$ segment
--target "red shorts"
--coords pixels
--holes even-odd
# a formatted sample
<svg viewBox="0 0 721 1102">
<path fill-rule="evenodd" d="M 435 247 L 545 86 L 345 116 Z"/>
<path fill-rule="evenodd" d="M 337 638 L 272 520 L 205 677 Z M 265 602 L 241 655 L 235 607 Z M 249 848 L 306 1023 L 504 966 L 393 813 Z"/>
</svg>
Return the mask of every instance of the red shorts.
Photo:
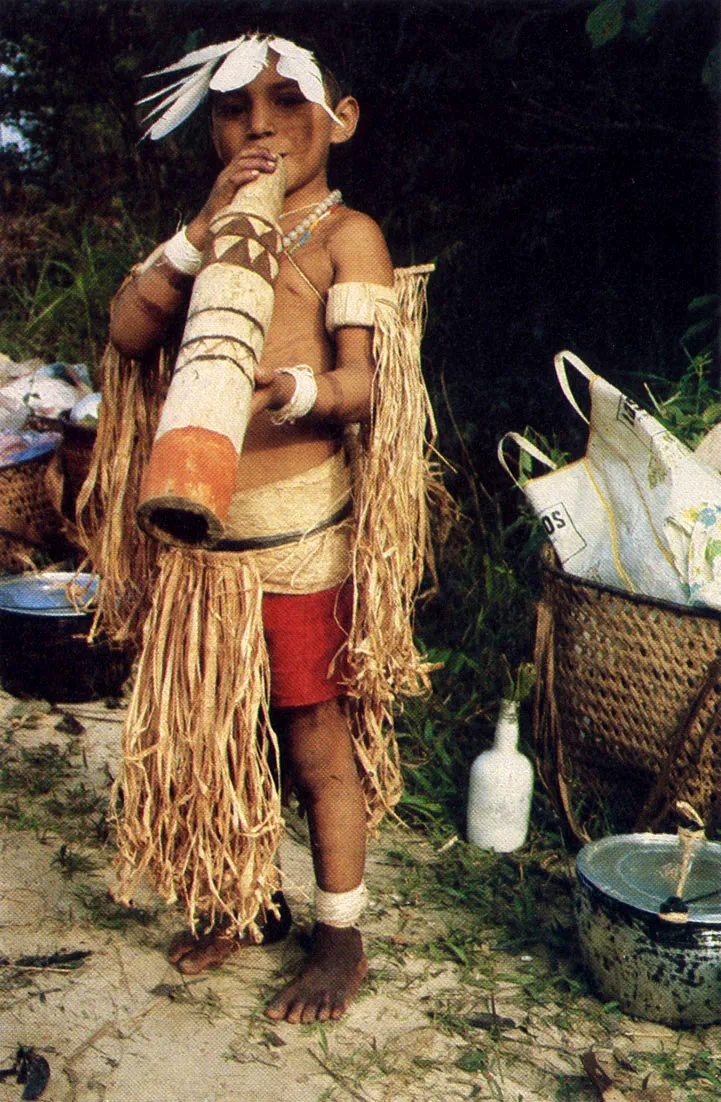
<svg viewBox="0 0 721 1102">
<path fill-rule="evenodd" d="M 345 646 L 352 616 L 352 584 L 348 582 L 339 587 L 312 594 L 263 594 L 263 623 L 271 670 L 271 704 L 276 707 L 299 707 L 329 700 L 344 694 L 348 671 Z"/>
</svg>

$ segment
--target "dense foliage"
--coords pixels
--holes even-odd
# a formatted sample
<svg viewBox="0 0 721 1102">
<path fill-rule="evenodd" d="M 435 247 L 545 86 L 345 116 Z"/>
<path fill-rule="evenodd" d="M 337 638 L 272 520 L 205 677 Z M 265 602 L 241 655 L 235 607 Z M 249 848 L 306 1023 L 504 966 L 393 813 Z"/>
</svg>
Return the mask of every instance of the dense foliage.
<svg viewBox="0 0 721 1102">
<path fill-rule="evenodd" d="M 650 378 L 659 401 L 684 373 L 690 358 L 707 349 L 707 376 L 716 381 L 718 14 L 716 0 L 376 0 L 222 0 L 4 0 L 0 36 L 0 109 L 4 182 L 0 235 L 0 352 L 96 362 L 103 342 L 108 298 L 127 264 L 197 208 L 216 170 L 201 113 L 163 144 L 142 143 L 134 102 L 147 88 L 140 76 L 174 60 L 190 47 L 233 37 L 242 29 L 271 29 L 296 39 L 309 32 L 319 53 L 362 102 L 363 123 L 352 145 L 339 150 L 333 183 L 381 222 L 398 264 L 435 259 L 425 356 L 445 453 L 455 465 L 448 482 L 465 504 L 466 528 L 454 540 L 443 568 L 444 599 L 421 612 L 421 632 L 447 663 L 434 711 L 407 714 L 414 745 L 447 757 L 448 790 L 458 790 L 458 776 L 507 679 L 530 650 L 533 553 L 517 496 L 495 461 L 495 442 L 504 430 L 527 425 L 580 446 L 552 377 L 552 354 L 568 346 L 603 373 L 643 397 L 643 380 Z M 420 771 L 417 794 L 439 792 L 437 775 L 425 780 Z"/>
</svg>

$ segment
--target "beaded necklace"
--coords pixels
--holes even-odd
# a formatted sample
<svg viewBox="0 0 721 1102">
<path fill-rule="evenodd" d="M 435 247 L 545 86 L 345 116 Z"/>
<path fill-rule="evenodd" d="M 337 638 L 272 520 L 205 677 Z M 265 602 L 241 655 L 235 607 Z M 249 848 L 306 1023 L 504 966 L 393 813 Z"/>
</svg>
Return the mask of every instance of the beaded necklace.
<svg viewBox="0 0 721 1102">
<path fill-rule="evenodd" d="M 332 213 L 335 209 L 343 204 L 342 193 L 337 188 L 315 205 L 308 215 L 295 227 L 282 237 L 282 248 L 284 253 L 291 255 L 306 241 L 319 222 Z"/>
<path fill-rule="evenodd" d="M 295 214 L 301 213 L 312 208 L 316 205 L 314 201 L 308 203 L 288 211 L 283 211 L 279 216 L 280 220 L 290 217 Z"/>
</svg>

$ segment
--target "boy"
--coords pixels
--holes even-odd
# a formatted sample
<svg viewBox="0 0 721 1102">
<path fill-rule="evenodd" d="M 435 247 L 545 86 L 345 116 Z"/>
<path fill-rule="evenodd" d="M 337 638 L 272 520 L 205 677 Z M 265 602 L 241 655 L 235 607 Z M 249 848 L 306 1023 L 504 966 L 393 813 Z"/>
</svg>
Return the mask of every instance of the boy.
<svg viewBox="0 0 721 1102">
<path fill-rule="evenodd" d="M 329 147 L 348 141 L 358 125 L 358 105 L 353 96 L 334 94 L 332 77 L 322 75 L 312 55 L 285 40 L 252 35 L 196 54 L 213 62 L 203 61 L 211 92 L 211 134 L 222 168 L 203 208 L 185 228 L 124 285 L 113 304 L 110 337 L 122 357 L 139 362 L 163 343 L 170 327 L 186 308 L 197 261 L 207 242 L 211 220 L 243 186 L 274 169 L 282 156 L 288 181 L 279 225 L 284 236 L 271 323 L 256 376 L 251 418 L 238 465 L 230 534 L 243 540 L 256 500 L 264 502 L 269 492 L 303 515 L 302 527 L 324 546 L 317 552 L 300 539 L 301 560 L 284 563 L 298 549 L 281 542 L 282 553 L 261 546 L 257 556 L 264 631 L 270 665 L 270 700 L 282 758 L 308 817 L 316 882 L 316 922 L 310 959 L 301 972 L 265 1009 L 270 1019 L 304 1022 L 341 1018 L 362 983 L 368 969 L 357 921 L 362 910 L 368 797 L 358 767 L 376 782 L 386 767 L 386 809 L 398 796 L 394 745 L 383 743 L 384 768 L 367 753 L 363 735 L 353 734 L 348 721 L 372 726 L 371 710 L 346 698 L 352 681 L 344 655 L 357 595 L 347 581 L 351 573 L 350 486 L 343 450 L 343 427 L 370 421 L 379 342 L 376 317 L 393 308 L 394 271 L 380 229 L 370 218 L 345 206 L 327 185 Z M 167 724 L 155 721 L 152 736 L 135 737 L 147 710 L 144 702 L 131 707 L 125 744 L 126 774 L 121 829 L 126 859 L 137 868 L 154 865 L 145 852 L 156 845 L 122 822 L 160 820 L 149 795 L 133 804 L 130 774 L 140 761 L 147 772 Z M 256 927 L 224 899 L 218 916 L 213 898 L 211 926 L 199 937 L 192 931 L 174 939 L 168 956 L 183 973 L 192 974 L 220 965 Z M 254 867 L 254 909 L 269 929 L 279 897 Z M 301 506 L 305 483 L 312 483 L 335 507 L 309 519 Z M 414 650 L 404 677 L 418 688 L 427 678 Z M 376 711 L 388 725 L 391 709 L 387 692 L 376 700 Z M 144 648 L 157 656 L 160 647 L 150 628 Z M 180 781 L 175 781 L 170 799 L 178 804 L 185 798 Z M 224 49 L 226 58 L 215 82 L 209 77 Z M 416 561 L 419 540 L 423 559 L 425 534 L 414 533 Z M 155 126 L 155 136 L 167 132 L 162 118 Z M 169 833 L 165 825 L 154 830 L 156 839 Z"/>
</svg>

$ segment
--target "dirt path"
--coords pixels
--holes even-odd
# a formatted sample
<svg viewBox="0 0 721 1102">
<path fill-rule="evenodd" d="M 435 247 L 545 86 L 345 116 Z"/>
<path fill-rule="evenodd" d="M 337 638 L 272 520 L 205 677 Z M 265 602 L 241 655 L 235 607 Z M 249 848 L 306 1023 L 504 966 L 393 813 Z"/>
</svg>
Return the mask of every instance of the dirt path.
<svg viewBox="0 0 721 1102">
<path fill-rule="evenodd" d="M 544 948 L 510 949 L 501 928 L 481 928 L 472 912 L 452 905 L 433 872 L 447 859 L 421 836 L 392 825 L 371 846 L 367 880 L 373 903 L 363 922 L 372 970 L 362 995 L 342 1022 L 323 1026 L 272 1025 L 259 1013 L 264 999 L 303 956 L 297 932 L 279 947 L 246 950 L 221 970 L 192 980 L 183 978 L 165 962 L 163 949 L 183 919 L 148 893 L 130 913 L 114 906 L 107 896 L 112 848 L 104 839 L 103 801 L 116 766 L 122 710 L 109 710 L 103 703 L 56 708 L 0 694 L 0 852 L 0 1067 L 11 1066 L 17 1045 L 32 1046 L 47 1058 L 52 1074 L 42 1102 L 282 1102 L 485 1099 L 512 1102 L 598 1099 L 580 1059 L 591 1047 L 628 1102 L 706 1102 L 721 1097 L 721 1026 L 686 1032 L 632 1020 L 593 999 L 579 973 L 570 936 L 560 969 Z M 302 824 L 293 821 L 282 846 L 288 894 L 300 932 L 310 924 L 311 862 Z M 13 1078 L 0 1081 L 0 1102 L 19 1099 L 22 1089 Z"/>
</svg>

